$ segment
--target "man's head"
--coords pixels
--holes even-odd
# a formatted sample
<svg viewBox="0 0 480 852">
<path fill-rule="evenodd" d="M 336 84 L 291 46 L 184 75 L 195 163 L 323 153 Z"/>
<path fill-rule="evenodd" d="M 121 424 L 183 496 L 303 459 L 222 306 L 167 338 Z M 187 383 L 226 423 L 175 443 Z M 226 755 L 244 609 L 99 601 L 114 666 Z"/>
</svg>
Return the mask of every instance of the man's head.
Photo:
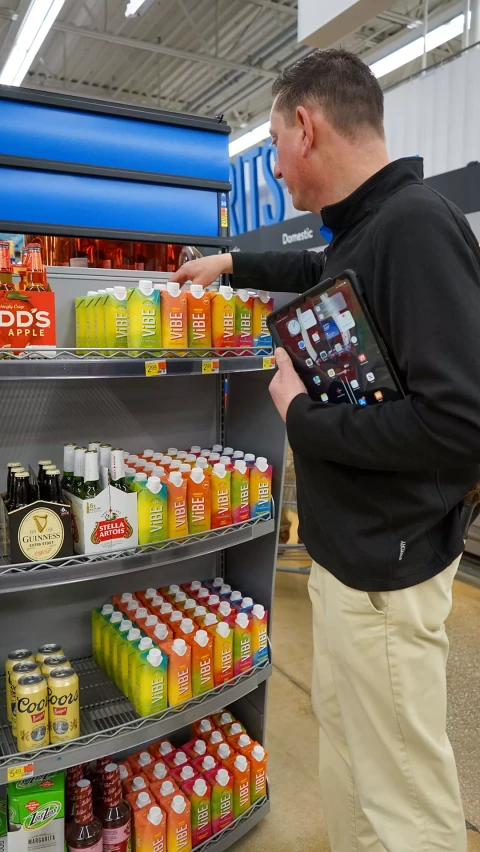
<svg viewBox="0 0 480 852">
<path fill-rule="evenodd" d="M 342 198 L 342 171 L 347 172 L 356 164 L 365 164 L 366 159 L 386 158 L 383 124 L 383 93 L 373 73 L 358 57 L 346 51 L 333 49 L 316 50 L 282 72 L 273 85 L 274 102 L 271 114 L 271 136 L 277 148 L 276 178 L 283 177 L 297 209 L 318 211 L 323 205 Z M 359 174 L 358 185 L 364 181 Z"/>
</svg>

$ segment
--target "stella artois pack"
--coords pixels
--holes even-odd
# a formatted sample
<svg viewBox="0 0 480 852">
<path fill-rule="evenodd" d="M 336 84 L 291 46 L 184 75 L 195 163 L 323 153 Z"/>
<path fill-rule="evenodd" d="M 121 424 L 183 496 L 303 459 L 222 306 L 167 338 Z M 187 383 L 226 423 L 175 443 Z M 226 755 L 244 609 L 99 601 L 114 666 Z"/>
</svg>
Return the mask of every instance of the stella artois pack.
<svg viewBox="0 0 480 852">
<path fill-rule="evenodd" d="M 67 495 L 72 508 L 74 549 L 77 553 L 92 554 L 124 549 L 138 546 L 137 494 L 123 492 L 114 487 L 108 485 L 95 497 L 83 500 L 69 493 Z"/>
</svg>

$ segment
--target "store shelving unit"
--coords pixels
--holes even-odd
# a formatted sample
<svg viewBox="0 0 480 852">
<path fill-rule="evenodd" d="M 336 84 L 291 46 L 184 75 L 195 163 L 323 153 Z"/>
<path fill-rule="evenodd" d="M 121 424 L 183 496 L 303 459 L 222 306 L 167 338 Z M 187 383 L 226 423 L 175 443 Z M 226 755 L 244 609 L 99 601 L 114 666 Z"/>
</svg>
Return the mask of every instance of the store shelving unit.
<svg viewBox="0 0 480 852">
<path fill-rule="evenodd" d="M 142 357 L 106 357 L 96 353 L 75 354 L 73 297 L 118 283 L 133 286 L 140 276 L 164 281 L 163 273 L 84 269 L 50 268 L 47 275 L 56 295 L 57 345 L 56 357 L 39 356 L 0 358 L 1 416 L 0 472 L 11 458 L 36 467 L 39 457 L 50 457 L 61 465 L 63 442 L 104 440 L 133 452 L 148 447 L 226 444 L 268 457 L 273 466 L 273 505 L 280 504 L 285 447 L 285 431 L 268 394 L 272 366 L 271 351 L 193 355 L 146 351 Z M 98 557 L 79 556 L 45 563 L 0 565 L 0 652 L 3 659 L 9 650 L 57 640 L 76 664 L 81 684 L 81 736 L 67 745 L 19 755 L 4 716 L 0 716 L 0 784 L 8 780 L 8 770 L 32 762 L 35 775 L 109 754 L 122 754 L 162 736 L 185 737 L 191 722 L 229 705 L 255 739 L 264 743 L 267 685 L 271 662 L 256 668 L 198 699 L 149 718 L 140 720 L 127 700 L 91 659 L 91 610 L 117 593 L 220 575 L 271 611 L 277 539 L 277 520 L 271 517 L 154 546 L 140 547 Z M 77 137 L 72 147 L 80 158 L 82 145 L 75 127 L 77 121 L 98 122 L 99 147 L 89 151 L 89 163 L 62 163 L 61 150 L 48 151 L 48 139 L 36 139 L 43 159 L 30 161 L 23 153 L 13 158 L 0 139 L 0 194 L 4 209 L 16 214 L 0 222 L 2 231 L 77 235 L 192 243 L 212 249 L 229 248 L 225 215 L 228 168 L 228 128 L 221 122 L 138 109 L 116 111 L 115 105 L 0 89 L 0 97 L 11 107 L 57 110 Z M 198 848 L 205 852 L 223 852 L 269 812 L 269 800 L 265 797 L 226 830 Z M 67 214 L 60 205 L 72 177 L 79 181 L 97 179 L 96 194 L 106 192 L 102 210 L 80 205 L 67 204 Z M 135 123 L 125 150 L 120 133 L 114 163 L 106 162 L 103 120 Z M 149 147 L 149 164 L 144 174 L 125 166 L 126 160 L 142 167 L 142 155 L 131 148 L 137 133 Z M 50 184 L 60 203 L 56 211 L 50 198 L 41 208 L 34 194 Z M 149 362 L 165 358 L 166 369 L 153 376 L 146 368 Z M 129 212 L 116 204 L 128 181 Z M 12 170 L 16 172 L 21 190 L 8 198 Z M 23 183 L 28 183 L 31 205 L 22 209 Z M 158 206 L 145 207 L 145 184 Z M 166 153 L 157 174 L 151 163 L 162 158 L 162 144 Z M 175 134 L 175 156 L 171 155 L 170 129 Z M 45 217 L 32 221 L 33 212 L 45 209 Z M 160 222 L 174 222 L 172 228 L 159 229 Z M 213 372 L 205 362 L 218 359 Z"/>
</svg>

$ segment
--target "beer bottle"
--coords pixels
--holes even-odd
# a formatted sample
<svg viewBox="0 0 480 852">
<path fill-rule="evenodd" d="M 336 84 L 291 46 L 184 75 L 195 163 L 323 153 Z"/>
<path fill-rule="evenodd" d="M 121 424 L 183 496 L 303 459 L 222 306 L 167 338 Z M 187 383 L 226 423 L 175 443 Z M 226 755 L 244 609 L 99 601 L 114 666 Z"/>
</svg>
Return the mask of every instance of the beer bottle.
<svg viewBox="0 0 480 852">
<path fill-rule="evenodd" d="M 41 485 L 40 485 L 38 490 L 40 499 L 49 500 L 48 491 L 48 474 L 57 467 L 52 463 L 49 464 L 43 466 L 43 472 Z"/>
<path fill-rule="evenodd" d="M 7 474 L 6 497 L 7 503 L 11 493 L 12 483 L 15 470 L 22 467 L 21 462 L 9 462 L 7 465 Z"/>
<path fill-rule="evenodd" d="M 0 243 L 0 291 L 13 291 L 14 289 L 12 274 L 12 266 L 10 256 L 10 250 L 8 241 L 1 240 Z"/>
<path fill-rule="evenodd" d="M 20 465 L 13 468 L 12 471 L 6 504 L 7 510 L 12 511 L 14 507 L 15 485 L 15 473 L 20 472 L 25 472 L 24 468 Z"/>
<path fill-rule="evenodd" d="M 62 485 L 63 490 L 71 493 L 74 482 L 74 459 L 75 443 L 66 443 L 64 446 L 64 455 Z"/>
<path fill-rule="evenodd" d="M 97 816 L 102 813 L 102 811 L 104 800 L 104 781 L 105 769 L 112 761 L 112 756 L 104 756 L 106 757 L 97 758 L 95 768 L 95 773 L 93 781 L 93 801 L 94 811 Z"/>
<path fill-rule="evenodd" d="M 91 848 L 98 850 L 102 850 L 102 822 L 93 814 L 92 791 L 91 782 L 87 779 L 83 779 L 76 782 L 74 797 L 74 820 L 66 825 L 65 837 L 69 851 Z"/>
<path fill-rule="evenodd" d="M 95 451 L 87 451 L 85 454 L 85 465 L 84 482 L 81 495 L 80 495 L 83 500 L 94 498 L 102 491 L 99 480 L 99 476 L 98 453 Z"/>
<path fill-rule="evenodd" d="M 111 485 L 121 491 L 128 493 L 130 492 L 125 479 L 125 470 L 123 449 L 117 448 L 111 450 L 110 479 Z"/>
<path fill-rule="evenodd" d="M 122 788 L 118 765 L 110 762 L 105 768 L 103 781 L 104 803 L 99 815 L 101 819 L 103 828 L 103 852 L 127 852 L 131 846 L 130 834 L 131 830 L 131 806 L 123 797 Z"/>
<path fill-rule="evenodd" d="M 30 496 L 29 481 L 29 473 L 24 471 L 22 472 L 16 472 L 14 475 L 15 480 L 14 489 L 13 509 L 15 510 L 31 504 Z"/>
<path fill-rule="evenodd" d="M 38 461 L 38 471 L 37 478 L 40 494 L 42 494 L 42 492 L 44 481 L 44 468 L 52 464 L 52 460 L 44 460 L 46 459 Z"/>
<path fill-rule="evenodd" d="M 46 292 L 51 290 L 46 280 L 45 271 L 42 261 L 41 246 L 32 244 L 27 247 L 27 252 L 26 263 L 27 267 L 26 280 L 27 281 L 25 291 L 37 291 Z"/>
<path fill-rule="evenodd" d="M 72 490 L 72 494 L 81 498 L 83 488 L 85 467 L 85 460 L 86 448 L 77 446 L 74 451 L 74 480 Z"/>
<path fill-rule="evenodd" d="M 44 499 L 49 502 L 60 503 L 60 504 L 65 503 L 62 493 L 62 489 L 60 481 L 60 471 L 55 468 L 49 468 L 46 475 L 45 494 Z"/>
</svg>

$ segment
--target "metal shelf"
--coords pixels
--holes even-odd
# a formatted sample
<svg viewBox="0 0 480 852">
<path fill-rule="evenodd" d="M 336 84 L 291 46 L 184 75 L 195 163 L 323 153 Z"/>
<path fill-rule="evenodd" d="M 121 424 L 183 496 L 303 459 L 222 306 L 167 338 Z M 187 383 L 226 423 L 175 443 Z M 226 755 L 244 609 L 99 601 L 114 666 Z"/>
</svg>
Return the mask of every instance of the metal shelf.
<svg viewBox="0 0 480 852">
<path fill-rule="evenodd" d="M 202 844 L 195 847 L 195 852 L 223 852 L 239 840 L 264 818 L 270 812 L 270 803 L 268 797 L 263 797 L 246 811 L 242 816 L 237 819 L 221 832 Z"/>
<path fill-rule="evenodd" d="M 10 565 L 0 568 L 0 594 L 33 589 L 54 585 L 75 583 L 112 576 L 119 576 L 155 567 L 159 567 L 201 555 L 215 552 L 273 533 L 276 525 L 273 519 L 263 519 L 259 518 L 199 535 L 191 535 L 153 545 L 144 545 L 140 547 L 89 556 L 79 555 L 47 562 L 30 562 Z"/>
<path fill-rule="evenodd" d="M 54 745 L 29 752 L 18 752 L 5 712 L 5 677 L 1 677 L 0 704 L 0 784 L 6 783 L 8 768 L 33 762 L 35 775 L 46 773 L 126 750 L 131 750 L 143 744 L 168 735 L 196 721 L 203 716 L 220 711 L 224 706 L 236 701 L 254 690 L 271 675 L 272 667 L 269 662 L 256 667 L 207 693 L 200 698 L 196 698 L 158 714 L 142 718 L 138 717 L 132 706 L 115 685 L 90 657 L 73 662 L 80 679 L 81 736 L 62 745 Z"/>
<path fill-rule="evenodd" d="M 78 379 L 99 378 L 131 378 L 194 375 L 217 373 L 249 372 L 274 368 L 273 351 L 269 346 L 256 349 L 237 349 L 211 350 L 200 353 L 196 349 L 176 350 L 105 350 L 106 354 L 93 350 L 59 349 L 26 349 L 17 354 L 0 352 L 0 380 Z"/>
</svg>

